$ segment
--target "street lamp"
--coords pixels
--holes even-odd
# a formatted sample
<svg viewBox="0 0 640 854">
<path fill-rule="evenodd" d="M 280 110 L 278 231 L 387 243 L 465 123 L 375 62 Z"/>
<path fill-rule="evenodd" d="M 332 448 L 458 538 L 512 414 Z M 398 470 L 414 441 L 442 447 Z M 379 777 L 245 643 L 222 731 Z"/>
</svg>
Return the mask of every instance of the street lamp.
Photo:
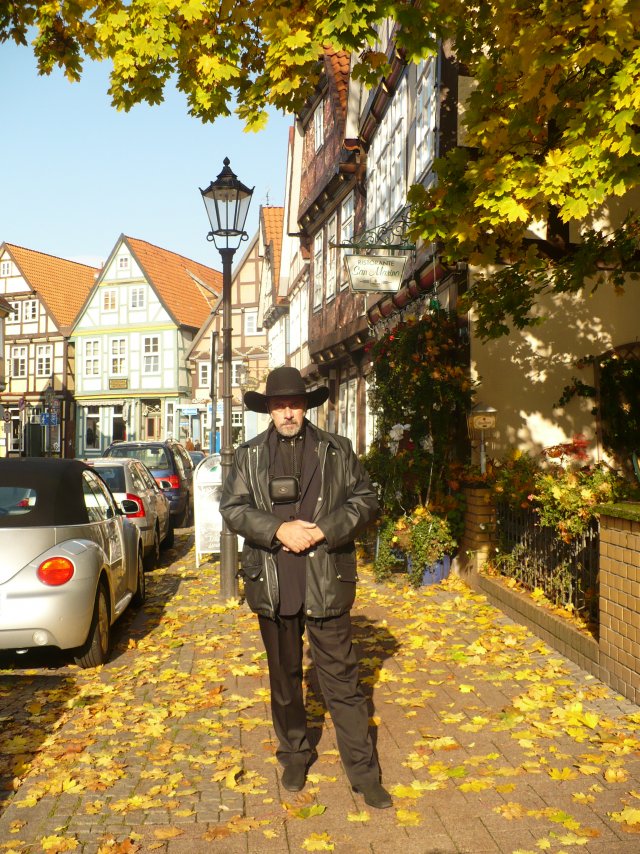
<svg viewBox="0 0 640 854">
<path fill-rule="evenodd" d="M 221 442 L 221 473 L 223 484 L 231 471 L 233 459 L 231 375 L 232 357 L 232 324 L 231 301 L 232 267 L 233 257 L 241 241 L 248 239 L 244 228 L 253 191 L 239 181 L 231 169 L 229 159 L 225 157 L 223 170 L 206 190 L 200 189 L 211 226 L 207 239 L 213 241 L 221 256 L 223 269 L 223 292 L 222 296 L 223 316 L 222 330 L 223 368 L 223 418 Z M 237 539 L 223 520 L 220 544 L 220 594 L 223 599 L 236 597 L 238 592 L 236 576 L 237 564 Z"/>
</svg>

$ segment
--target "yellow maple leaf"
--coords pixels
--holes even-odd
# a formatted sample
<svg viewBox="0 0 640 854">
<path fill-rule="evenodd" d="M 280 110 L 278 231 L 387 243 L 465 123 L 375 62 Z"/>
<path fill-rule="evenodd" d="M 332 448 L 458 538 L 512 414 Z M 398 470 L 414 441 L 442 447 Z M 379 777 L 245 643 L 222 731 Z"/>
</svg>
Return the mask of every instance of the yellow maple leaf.
<svg viewBox="0 0 640 854">
<path fill-rule="evenodd" d="M 640 825 L 640 809 L 628 806 L 625 806 L 621 812 L 615 813 L 608 813 L 609 817 L 614 821 L 628 824 L 629 825 Z"/>
<path fill-rule="evenodd" d="M 166 828 L 159 828 L 154 830 L 154 835 L 157 839 L 162 840 L 166 840 L 174 838 L 183 835 L 184 831 L 174 827 L 168 827 Z"/>
<path fill-rule="evenodd" d="M 366 822 L 370 821 L 370 817 L 369 813 L 365 811 L 363 811 L 356 813 L 348 813 L 347 816 L 348 821 L 355 822 Z"/>
<path fill-rule="evenodd" d="M 60 852 L 73 851 L 78 848 L 79 844 L 75 837 L 61 837 L 56 835 L 52 835 L 41 839 L 42 850 L 56 854 Z"/>
<path fill-rule="evenodd" d="M 572 799 L 578 803 L 588 804 L 595 802 L 595 797 L 586 793 L 581 792 L 577 792 L 572 794 Z"/>
<path fill-rule="evenodd" d="M 489 779 L 482 780 L 478 779 L 465 782 L 458 786 L 459 789 L 464 792 L 478 792 L 494 787 L 494 781 L 488 778 Z"/>
<path fill-rule="evenodd" d="M 335 846 L 326 832 L 321 833 L 313 833 L 303 841 L 301 848 L 307 851 L 334 851 Z"/>
<path fill-rule="evenodd" d="M 418 826 L 423 822 L 419 813 L 403 809 L 398 809 L 396 812 L 396 817 L 397 821 L 400 826 Z"/>
<path fill-rule="evenodd" d="M 628 778 L 628 772 L 624 768 L 616 767 L 612 767 L 605 770 L 604 777 L 607 782 L 625 782 Z"/>
<path fill-rule="evenodd" d="M 560 768 L 553 768 L 548 771 L 550 778 L 556 780 L 572 780 L 578 778 L 578 773 L 574 770 L 568 767 Z"/>
</svg>

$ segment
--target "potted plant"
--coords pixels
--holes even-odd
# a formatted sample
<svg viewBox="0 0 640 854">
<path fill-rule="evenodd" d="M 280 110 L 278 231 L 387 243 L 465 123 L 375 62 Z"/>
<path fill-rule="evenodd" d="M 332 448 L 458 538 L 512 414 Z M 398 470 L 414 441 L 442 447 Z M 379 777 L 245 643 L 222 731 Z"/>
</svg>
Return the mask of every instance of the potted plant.
<svg viewBox="0 0 640 854">
<path fill-rule="evenodd" d="M 444 518 L 433 513 L 420 504 L 410 515 L 405 515 L 397 519 L 387 519 L 380 528 L 374 570 L 376 578 L 381 581 L 390 576 L 394 569 L 401 569 L 407 573 L 409 583 L 415 587 L 425 584 L 431 584 L 441 580 L 449 575 L 450 565 L 450 558 L 456 547 L 448 522 Z"/>
<path fill-rule="evenodd" d="M 421 584 L 434 584 L 449 575 L 451 556 L 457 546 L 453 537 L 447 520 L 432 513 L 420 505 L 412 515 L 409 530 L 409 540 L 407 564 L 407 571 L 410 583 L 415 587 Z"/>
</svg>

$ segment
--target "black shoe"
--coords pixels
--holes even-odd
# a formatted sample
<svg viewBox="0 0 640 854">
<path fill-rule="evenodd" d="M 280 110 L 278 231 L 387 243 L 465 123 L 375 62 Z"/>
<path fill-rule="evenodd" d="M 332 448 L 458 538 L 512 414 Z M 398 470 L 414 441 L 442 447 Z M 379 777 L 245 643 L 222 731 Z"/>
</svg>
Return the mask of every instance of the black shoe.
<svg viewBox="0 0 640 854">
<path fill-rule="evenodd" d="M 390 795 L 379 782 L 353 787 L 354 791 L 363 795 L 367 805 L 377 809 L 382 809 L 391 807 L 393 803 Z"/>
<path fill-rule="evenodd" d="M 306 764 L 294 763 L 286 765 L 283 771 L 281 779 L 282 784 L 285 789 L 292 792 L 300 791 L 305 787 L 307 768 Z"/>
</svg>

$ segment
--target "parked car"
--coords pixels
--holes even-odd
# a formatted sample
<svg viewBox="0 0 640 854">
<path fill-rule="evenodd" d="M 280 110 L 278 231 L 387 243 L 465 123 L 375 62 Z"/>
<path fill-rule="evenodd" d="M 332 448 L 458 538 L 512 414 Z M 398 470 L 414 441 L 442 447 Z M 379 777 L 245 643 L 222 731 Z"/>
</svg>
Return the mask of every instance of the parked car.
<svg viewBox="0 0 640 854">
<path fill-rule="evenodd" d="M 151 472 L 153 476 L 163 489 L 170 501 L 171 515 L 174 528 L 184 527 L 193 516 L 193 464 L 188 453 L 181 444 L 172 440 L 163 441 L 122 441 L 111 444 L 105 451 L 105 457 L 128 458 L 135 458 L 141 461 Z"/>
<path fill-rule="evenodd" d="M 141 534 L 146 565 L 150 569 L 159 563 L 161 545 L 168 547 L 173 545 L 174 533 L 170 512 L 170 501 L 145 465 L 136 459 L 128 458 L 109 457 L 91 459 L 86 461 L 104 480 L 128 519 L 137 526 Z"/>
<path fill-rule="evenodd" d="M 0 645 L 0 649 L 24 652 L 32 648 L 52 646 L 71 651 L 76 662 L 83 667 L 99 666 L 108 659 L 112 625 L 131 603 L 139 607 L 145 600 L 145 578 L 141 535 L 137 527 L 124 516 L 106 485 L 90 467 L 81 461 L 50 458 L 0 459 Z"/>
<path fill-rule="evenodd" d="M 193 450 L 191 451 L 187 451 L 192 461 L 194 468 L 204 459 L 205 459 L 206 455 L 203 451 L 199 450 Z"/>
</svg>

